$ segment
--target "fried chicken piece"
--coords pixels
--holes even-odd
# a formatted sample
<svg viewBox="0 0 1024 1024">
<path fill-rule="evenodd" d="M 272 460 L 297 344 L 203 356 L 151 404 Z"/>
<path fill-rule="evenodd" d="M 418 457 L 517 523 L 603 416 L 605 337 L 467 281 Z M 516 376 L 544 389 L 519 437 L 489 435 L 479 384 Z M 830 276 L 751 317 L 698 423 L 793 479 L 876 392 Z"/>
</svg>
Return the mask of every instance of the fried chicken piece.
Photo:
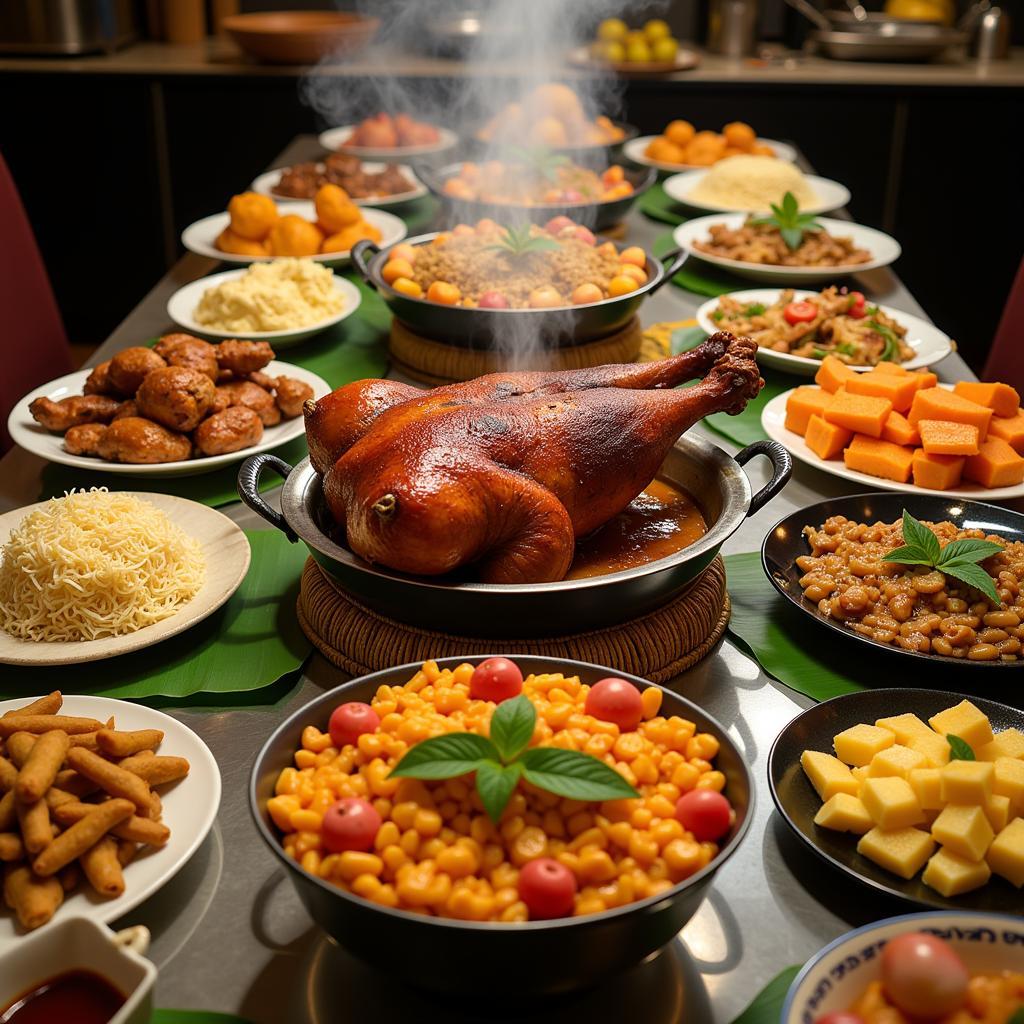
<svg viewBox="0 0 1024 1024">
<path fill-rule="evenodd" d="M 153 350 L 171 366 L 180 366 L 195 370 L 209 377 L 212 381 L 216 382 L 219 372 L 215 346 L 203 340 L 184 333 L 173 333 L 160 338 Z"/>
<path fill-rule="evenodd" d="M 83 393 L 87 395 L 94 394 L 102 394 L 111 395 L 113 391 L 109 378 L 110 360 L 106 360 L 95 367 L 89 374 L 83 386 Z"/>
<path fill-rule="evenodd" d="M 193 439 L 198 451 L 205 455 L 216 455 L 237 451 L 257 444 L 263 436 L 263 425 L 258 414 L 246 405 L 234 405 L 205 419 L 194 431 Z"/>
<path fill-rule="evenodd" d="M 289 419 L 301 415 L 303 410 L 303 404 L 315 396 L 312 387 L 306 383 L 297 379 L 283 376 L 276 379 L 275 399 L 278 407 L 284 417 Z"/>
<path fill-rule="evenodd" d="M 146 376 L 152 371 L 166 366 L 166 362 L 152 349 L 142 346 L 134 346 L 120 351 L 111 359 L 107 377 L 110 387 L 114 393 L 127 397 L 133 397 Z"/>
<path fill-rule="evenodd" d="M 127 417 L 135 417 L 139 416 L 138 405 L 134 399 L 127 399 L 121 403 L 111 421 Z"/>
<path fill-rule="evenodd" d="M 217 347 L 217 361 L 222 370 L 227 370 L 238 376 L 242 376 L 260 370 L 274 358 L 274 353 L 268 342 L 231 339 L 221 342 Z"/>
<path fill-rule="evenodd" d="M 64 444 L 65 450 L 74 455 L 91 456 L 97 455 L 100 442 L 108 429 L 106 425 L 97 423 L 72 426 L 64 436 Z"/>
<path fill-rule="evenodd" d="M 72 427 L 85 424 L 110 422 L 121 404 L 117 399 L 105 395 L 93 394 L 91 395 L 72 396 L 56 401 L 46 397 L 37 398 L 30 403 L 29 410 L 34 419 L 49 431 L 62 434 Z"/>
<path fill-rule="evenodd" d="M 256 412 L 264 426 L 275 426 L 281 421 L 281 413 L 271 393 L 248 381 L 233 381 L 217 387 L 218 393 L 227 398 L 229 407 L 244 406 Z"/>
<path fill-rule="evenodd" d="M 183 461 L 190 457 L 192 449 L 191 441 L 187 436 L 167 429 L 158 423 L 142 417 L 127 417 L 115 421 L 106 429 L 97 446 L 97 452 L 100 457 L 109 461 L 137 464 L 151 464 Z"/>
<path fill-rule="evenodd" d="M 206 415 L 214 401 L 215 389 L 213 382 L 204 374 L 192 369 L 181 367 L 168 366 L 154 371 L 148 375 L 137 392 L 136 399 L 141 414 L 173 430 L 185 432 L 194 429 Z"/>
</svg>

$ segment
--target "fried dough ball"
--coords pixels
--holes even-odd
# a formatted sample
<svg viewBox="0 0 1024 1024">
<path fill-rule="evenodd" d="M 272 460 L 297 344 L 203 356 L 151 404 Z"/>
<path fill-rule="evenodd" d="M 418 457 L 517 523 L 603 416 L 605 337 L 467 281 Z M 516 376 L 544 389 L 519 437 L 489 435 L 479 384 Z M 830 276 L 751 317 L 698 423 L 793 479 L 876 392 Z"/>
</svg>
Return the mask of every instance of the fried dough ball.
<svg viewBox="0 0 1024 1024">
<path fill-rule="evenodd" d="M 102 395 L 69 396 L 56 402 L 47 397 L 37 398 L 30 403 L 29 410 L 34 419 L 47 430 L 62 434 L 72 427 L 84 424 L 105 423 L 111 420 L 121 404 L 117 399 Z"/>
<path fill-rule="evenodd" d="M 268 196 L 250 191 L 232 197 L 228 205 L 228 211 L 230 218 L 230 228 L 238 237 L 254 241 L 263 241 L 278 219 L 278 212 L 274 200 Z"/>
<path fill-rule="evenodd" d="M 215 398 L 215 387 L 209 377 L 197 371 L 182 367 L 166 367 L 149 374 L 135 396 L 142 416 L 153 420 L 173 430 L 184 432 L 194 429 L 206 415 Z"/>
<path fill-rule="evenodd" d="M 97 423 L 74 426 L 69 429 L 64 437 L 64 448 L 71 454 L 85 456 L 94 456 L 98 454 L 99 443 L 108 429 L 106 425 Z"/>
<path fill-rule="evenodd" d="M 301 414 L 305 402 L 314 397 L 313 389 L 305 382 L 292 378 L 282 376 L 277 379 L 275 398 L 278 407 L 285 418 L 294 418 Z"/>
<path fill-rule="evenodd" d="M 340 231 L 361 219 L 360 209 L 350 198 L 344 189 L 334 184 L 325 184 L 316 192 L 315 205 L 320 228 L 327 236 Z"/>
<path fill-rule="evenodd" d="M 281 414 L 272 394 L 257 385 L 247 381 L 233 381 L 218 387 L 218 404 L 223 397 L 228 398 L 228 407 L 244 406 L 254 411 L 259 417 L 264 426 L 273 426 L 281 422 Z"/>
<path fill-rule="evenodd" d="M 666 163 L 677 164 L 685 163 L 685 150 L 667 139 L 660 136 L 652 140 L 644 153 L 651 159 Z"/>
<path fill-rule="evenodd" d="M 726 144 L 725 139 L 717 133 L 710 131 L 701 131 L 696 134 L 685 150 L 686 162 L 702 166 L 709 166 L 717 161 L 722 157 Z"/>
<path fill-rule="evenodd" d="M 219 371 L 215 346 L 205 341 L 185 333 L 174 333 L 161 337 L 154 349 L 169 365 L 186 367 L 202 373 L 216 381 Z"/>
<path fill-rule="evenodd" d="M 230 339 L 218 344 L 216 354 L 221 369 L 240 377 L 261 370 L 274 359 L 274 351 L 267 342 L 236 339 Z"/>
<path fill-rule="evenodd" d="M 219 250 L 226 253 L 237 255 L 261 257 L 271 254 L 265 242 L 246 239 L 238 235 L 229 228 L 225 228 L 215 239 L 214 246 Z"/>
<path fill-rule="evenodd" d="M 533 143 L 551 147 L 558 147 L 567 145 L 568 139 L 565 127 L 561 121 L 552 116 L 546 116 L 538 119 L 530 129 L 530 138 Z"/>
<path fill-rule="evenodd" d="M 722 134 L 727 145 L 748 153 L 756 140 L 755 132 L 748 124 L 741 122 L 732 122 L 724 126 Z"/>
<path fill-rule="evenodd" d="M 166 362 L 154 350 L 143 346 L 132 346 L 119 352 L 111 359 L 107 377 L 111 389 L 116 393 L 125 397 L 130 397 L 134 395 L 147 375 L 154 370 L 166 367 Z"/>
<path fill-rule="evenodd" d="M 694 139 L 696 132 L 694 126 L 690 122 L 683 120 L 674 120 L 668 125 L 664 131 L 664 137 L 674 144 L 681 147 L 685 147 Z"/>
<path fill-rule="evenodd" d="M 97 454 L 108 461 L 138 464 L 151 464 L 181 461 L 190 458 L 192 446 L 189 438 L 148 419 L 139 417 L 127 417 L 114 421 L 104 432 L 97 443 Z"/>
<path fill-rule="evenodd" d="M 284 256 L 305 257 L 318 254 L 324 237 L 314 224 L 295 214 L 290 214 L 279 218 L 271 230 L 268 242 L 270 254 L 274 256 Z"/>
<path fill-rule="evenodd" d="M 359 221 L 323 240 L 321 252 L 329 253 L 350 251 L 357 242 L 367 238 L 379 243 L 381 239 L 381 232 L 374 226 L 363 220 Z"/>
<path fill-rule="evenodd" d="M 581 102 L 575 91 L 569 86 L 563 83 L 546 83 L 536 87 L 527 98 L 526 103 L 528 109 L 533 116 L 549 115 L 565 123 L 579 122 L 585 118 Z"/>
<path fill-rule="evenodd" d="M 83 386 L 83 393 L 87 395 L 92 394 L 110 394 L 112 390 L 109 378 L 110 359 L 97 365 L 89 374 Z"/>
<path fill-rule="evenodd" d="M 753 155 L 776 156 L 774 149 L 770 146 L 765 144 L 755 143 L 750 151 Z"/>
<path fill-rule="evenodd" d="M 263 436 L 263 424 L 257 414 L 251 408 L 239 405 L 230 407 L 207 418 L 196 429 L 193 436 L 198 451 L 205 455 L 216 455 L 237 451 L 257 444 Z"/>
</svg>

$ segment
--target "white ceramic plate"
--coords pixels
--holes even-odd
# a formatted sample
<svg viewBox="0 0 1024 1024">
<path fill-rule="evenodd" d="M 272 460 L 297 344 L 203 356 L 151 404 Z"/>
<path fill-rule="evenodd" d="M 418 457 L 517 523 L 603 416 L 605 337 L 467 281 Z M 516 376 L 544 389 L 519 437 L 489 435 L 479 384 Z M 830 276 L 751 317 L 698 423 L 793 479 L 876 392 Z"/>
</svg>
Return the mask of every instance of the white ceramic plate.
<svg viewBox="0 0 1024 1024">
<path fill-rule="evenodd" d="M 159 622 L 125 635 L 86 641 L 27 641 L 0 630 L 0 663 L 26 666 L 59 665 L 96 661 L 148 647 L 192 627 L 219 609 L 236 591 L 245 577 L 250 561 L 250 547 L 244 532 L 223 514 L 202 504 L 171 495 L 144 492 L 134 494 L 165 512 L 171 520 L 188 534 L 201 542 L 206 562 L 206 578 L 198 594 L 173 615 Z M 31 512 L 45 506 L 44 502 L 17 509 L 0 516 L 0 546 L 6 543 L 12 530 Z"/>
<path fill-rule="evenodd" d="M 167 305 L 167 312 L 171 320 L 188 333 L 215 341 L 231 338 L 240 338 L 270 341 L 275 349 L 290 347 L 325 330 L 351 316 L 359 307 L 361 300 L 361 292 L 351 281 L 332 274 L 334 286 L 345 304 L 340 312 L 314 324 L 294 329 L 265 332 L 230 332 L 214 330 L 195 321 L 193 315 L 206 289 L 217 287 L 226 281 L 237 279 L 247 273 L 247 269 L 238 269 L 200 278 L 181 288 L 172 295 Z"/>
<path fill-rule="evenodd" d="M 623 154 L 635 162 L 648 166 L 653 166 L 663 171 L 674 172 L 690 170 L 706 170 L 706 167 L 688 164 L 677 164 L 654 160 L 646 156 L 645 152 L 650 143 L 660 136 L 652 135 L 638 137 L 625 143 L 623 147 Z M 793 147 L 781 141 L 758 137 L 756 141 L 761 145 L 770 146 L 774 151 L 776 157 L 787 162 L 795 162 L 797 154 Z"/>
<path fill-rule="evenodd" d="M 188 226 L 182 233 L 181 240 L 186 249 L 198 254 L 225 262 L 246 265 L 253 262 L 273 260 L 275 256 L 257 257 L 226 253 L 215 247 L 215 240 L 231 221 L 227 211 L 201 219 Z M 364 208 L 362 212 L 365 220 L 383 234 L 379 245 L 384 249 L 405 238 L 407 232 L 404 222 L 394 215 L 378 209 Z M 295 214 L 313 222 L 317 220 L 314 202 L 310 201 L 277 202 L 277 206 L 280 216 Z M 350 254 L 347 250 L 342 252 L 317 254 L 308 258 L 333 266 L 347 264 Z"/>
<path fill-rule="evenodd" d="M 410 168 L 401 165 L 399 169 L 402 175 L 409 183 L 409 190 L 387 196 L 360 198 L 352 199 L 359 207 L 376 207 L 385 208 L 402 204 L 419 198 L 427 194 L 427 188 L 416 176 Z M 251 184 L 252 190 L 258 193 L 269 195 L 277 201 L 285 202 L 294 200 L 275 194 L 273 190 L 280 180 L 282 171 L 280 168 L 260 174 Z M 378 162 L 363 162 L 363 170 L 367 173 L 378 173 L 384 170 L 386 164 Z"/>
<path fill-rule="evenodd" d="M 14 406 L 8 420 L 8 430 L 14 442 L 32 453 L 50 461 L 82 469 L 112 474 L 152 477 L 198 475 L 226 465 L 240 462 L 251 455 L 276 448 L 304 434 L 304 424 L 301 416 L 265 428 L 259 444 L 235 452 L 168 463 L 141 465 L 110 462 L 96 458 L 69 454 L 63 447 L 63 436 L 48 432 L 34 420 L 29 412 L 29 403 L 37 397 L 46 396 L 54 400 L 80 394 L 90 370 L 82 370 L 57 379 L 29 393 Z M 332 389 L 322 378 L 300 367 L 274 360 L 263 369 L 272 376 L 284 375 L 304 381 L 313 388 L 315 399 L 329 394 Z"/>
<path fill-rule="evenodd" d="M 711 215 L 687 221 L 674 229 L 673 238 L 678 246 L 687 250 L 693 257 L 714 265 L 722 267 L 741 277 L 773 284 L 796 284 L 827 283 L 842 277 L 861 273 L 891 264 L 901 255 L 901 247 L 896 240 L 882 232 L 850 222 L 818 217 L 818 222 L 831 236 L 851 238 L 855 246 L 869 251 L 872 258 L 865 264 L 829 267 L 794 267 L 759 264 L 721 257 L 695 250 L 694 241 L 707 242 L 711 225 L 724 224 L 734 230 L 744 225 L 747 214 L 737 213 Z"/>
<path fill-rule="evenodd" d="M 735 206 L 723 206 L 692 198 L 691 194 L 708 172 L 707 168 L 672 175 L 662 183 L 664 191 L 674 200 L 693 209 L 716 212 L 739 212 Z M 813 175 L 806 175 L 805 179 L 813 192 L 818 198 L 817 202 L 801 207 L 801 211 L 810 214 L 826 213 L 844 207 L 850 201 L 850 191 L 840 183 Z M 747 212 L 770 213 L 770 209 L 760 210 Z"/>
<path fill-rule="evenodd" d="M 458 142 L 458 135 L 447 128 L 439 127 L 439 140 L 435 143 L 422 145 L 387 148 L 352 146 L 347 145 L 347 141 L 356 129 L 357 125 L 346 125 L 324 131 L 317 137 L 320 144 L 325 150 L 344 152 L 368 160 L 387 160 L 394 161 L 446 151 L 454 147 Z"/>
<path fill-rule="evenodd" d="M 891 307 L 879 305 L 880 310 L 907 328 L 906 342 L 915 352 L 914 358 L 902 364 L 905 369 L 911 370 L 925 368 L 945 358 L 952 350 L 952 341 L 932 323 Z M 778 352 L 765 348 L 759 348 L 757 356 L 759 362 L 796 375 L 813 377 L 820 366 L 820 360 Z M 752 289 L 728 293 L 729 297 L 743 303 L 759 303 L 770 307 L 778 298 L 782 289 Z M 698 325 L 710 335 L 720 329 L 710 317 L 717 308 L 720 299 L 714 298 L 703 303 L 696 312 Z M 815 299 L 819 293 L 814 291 L 794 289 L 794 300 Z M 873 368 L 868 366 L 853 366 L 853 370 L 865 372 Z"/>
<path fill-rule="evenodd" d="M 762 426 L 768 436 L 784 445 L 794 458 L 831 475 L 858 483 L 867 490 L 890 490 L 911 493 L 927 493 L 956 498 L 961 497 L 979 501 L 998 502 L 1024 496 L 1024 483 L 1008 487 L 990 489 L 966 481 L 960 487 L 941 491 L 919 487 L 911 482 L 903 483 L 878 477 L 848 469 L 842 459 L 824 460 L 808 448 L 803 437 L 785 428 L 785 408 L 787 399 L 794 389 L 790 389 L 769 401 L 762 412 Z M 950 389 L 950 385 L 939 385 Z"/>
<path fill-rule="evenodd" d="M 221 793 L 221 777 L 217 763 L 206 744 L 191 730 L 167 714 L 130 702 L 95 696 L 66 696 L 61 711 L 67 714 L 92 717 L 103 721 L 114 715 L 118 729 L 129 730 L 159 728 L 166 734 L 158 753 L 186 757 L 190 763 L 189 775 L 177 783 L 159 788 L 163 807 L 163 820 L 172 832 L 165 847 L 140 852 L 124 870 L 126 888 L 123 896 L 107 901 L 93 894 L 84 880 L 68 895 L 49 923 L 31 934 L 37 934 L 57 922 L 73 916 L 84 916 L 101 923 L 114 921 L 142 903 L 169 881 L 191 858 L 210 831 L 218 811 Z M 5 908 L 0 917 L 0 957 L 24 936 L 12 914 Z M 0 714 L 28 704 L 28 698 L 0 702 Z"/>
</svg>

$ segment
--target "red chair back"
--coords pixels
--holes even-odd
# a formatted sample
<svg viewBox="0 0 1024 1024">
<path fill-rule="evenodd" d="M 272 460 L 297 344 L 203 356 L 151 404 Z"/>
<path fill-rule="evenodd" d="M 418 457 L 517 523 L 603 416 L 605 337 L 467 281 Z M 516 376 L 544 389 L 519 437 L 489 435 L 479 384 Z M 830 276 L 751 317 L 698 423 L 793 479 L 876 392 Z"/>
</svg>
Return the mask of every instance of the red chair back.
<svg viewBox="0 0 1024 1024">
<path fill-rule="evenodd" d="M 60 313 L 29 221 L 6 163 L 0 153 L 0 306 L 4 319 L 0 351 L 3 355 L 3 365 L 0 374 L 0 453 L 7 451 L 12 443 L 7 430 L 7 418 L 15 403 L 25 394 L 39 385 L 71 371 L 72 359 Z"/>
<path fill-rule="evenodd" d="M 1005 305 L 982 375 L 983 380 L 1004 382 L 1012 386 L 1024 396 L 1024 259 L 1022 259 Z"/>
</svg>

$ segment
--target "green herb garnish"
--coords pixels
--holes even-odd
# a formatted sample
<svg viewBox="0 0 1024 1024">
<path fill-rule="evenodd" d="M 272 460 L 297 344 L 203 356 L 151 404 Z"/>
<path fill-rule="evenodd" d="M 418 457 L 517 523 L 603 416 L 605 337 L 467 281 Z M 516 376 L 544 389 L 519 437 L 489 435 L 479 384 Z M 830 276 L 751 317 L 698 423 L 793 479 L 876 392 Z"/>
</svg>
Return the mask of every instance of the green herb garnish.
<svg viewBox="0 0 1024 1024">
<path fill-rule="evenodd" d="M 968 743 L 961 738 L 953 734 L 947 734 L 946 737 L 951 749 L 950 760 L 955 760 L 972 761 L 976 760 L 973 750 Z"/>
<path fill-rule="evenodd" d="M 836 346 L 836 350 L 851 357 L 857 355 L 857 349 L 854 344 L 847 342 L 843 342 Z"/>
<path fill-rule="evenodd" d="M 971 538 L 954 541 L 942 548 L 934 532 L 904 510 L 902 527 L 904 546 L 889 552 L 883 557 L 884 561 L 910 565 L 921 565 L 933 568 L 948 576 L 952 576 L 979 591 L 998 608 L 1001 603 L 992 577 L 977 563 L 1003 550 L 1002 546 L 992 541 Z"/>
<path fill-rule="evenodd" d="M 532 225 L 528 223 L 506 227 L 503 235 L 500 241 L 485 248 L 490 251 L 506 252 L 517 258 L 533 252 L 537 252 L 555 250 L 559 248 L 558 243 L 553 239 L 540 235 L 533 235 L 531 231 Z"/>
<path fill-rule="evenodd" d="M 503 152 L 514 163 L 525 167 L 549 181 L 554 182 L 558 180 L 558 172 L 563 168 L 571 166 L 571 160 L 564 154 L 553 153 L 545 147 L 530 148 L 520 147 L 508 147 Z"/>
<path fill-rule="evenodd" d="M 816 347 L 812 349 L 812 357 L 817 359 L 822 360 L 827 357 L 829 353 L 824 349 Z"/>
<path fill-rule="evenodd" d="M 710 319 L 715 322 L 719 322 L 723 319 L 725 314 L 721 309 L 716 310 L 710 314 Z"/>
<path fill-rule="evenodd" d="M 799 248 L 807 231 L 824 230 L 813 214 L 800 214 L 797 198 L 790 192 L 786 192 L 780 205 L 771 204 L 772 215 L 752 218 L 749 223 L 776 227 L 788 248 L 793 252 Z"/>
<path fill-rule="evenodd" d="M 869 306 L 865 308 L 865 314 L 870 317 L 876 317 L 880 311 L 879 306 Z"/>
<path fill-rule="evenodd" d="M 759 303 L 753 303 L 744 308 L 744 315 L 750 317 L 762 315 L 766 312 L 766 305 Z"/>
<path fill-rule="evenodd" d="M 868 326 L 876 333 L 883 338 L 885 343 L 880 359 L 890 361 L 899 359 L 900 349 L 899 339 L 891 329 L 873 319 L 868 321 Z"/>
<path fill-rule="evenodd" d="M 475 772 L 477 790 L 488 816 L 497 824 L 521 777 L 535 786 L 565 798 L 583 801 L 598 801 L 639 797 L 639 793 L 616 771 L 592 755 L 555 747 L 528 747 L 536 723 L 536 710 L 527 696 L 521 695 L 498 704 L 491 718 L 489 738 L 473 733 L 455 732 L 416 743 L 392 770 L 390 776 L 435 780 L 456 777 Z"/>
</svg>

